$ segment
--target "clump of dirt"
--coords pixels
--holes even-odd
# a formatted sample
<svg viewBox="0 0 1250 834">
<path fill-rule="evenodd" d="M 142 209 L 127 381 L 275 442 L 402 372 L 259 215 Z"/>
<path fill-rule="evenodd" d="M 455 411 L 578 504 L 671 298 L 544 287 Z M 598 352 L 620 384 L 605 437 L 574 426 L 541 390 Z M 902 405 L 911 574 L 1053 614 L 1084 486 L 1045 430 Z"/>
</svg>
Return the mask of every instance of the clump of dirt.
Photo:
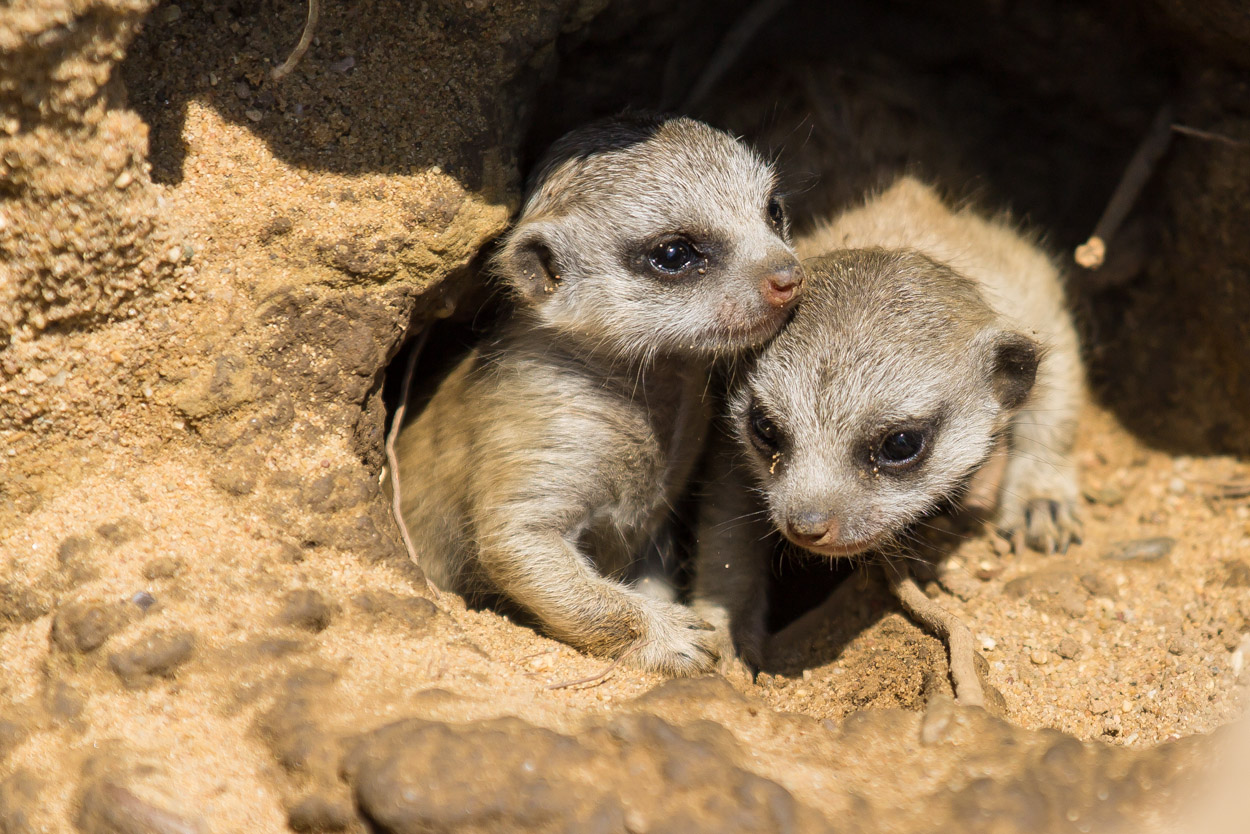
<svg viewBox="0 0 1250 834">
<path fill-rule="evenodd" d="M 933 594 L 974 628 L 1001 717 L 951 704 L 942 644 L 903 617 L 878 577 L 861 573 L 785 630 L 763 676 L 736 689 L 721 678 L 669 682 L 595 659 L 431 588 L 403 552 L 380 484 L 383 372 L 410 324 L 450 313 L 478 283 L 473 263 L 516 206 L 526 129 L 537 142 L 589 114 L 653 101 L 690 80 L 689 33 L 715 41 L 739 7 L 683 4 L 366 2 L 324 6 L 314 46 L 284 82 L 267 75 L 299 37 L 301 5 L 29 0 L 0 18 L 0 308 L 0 830 L 162 831 L 847 830 L 1162 830 L 1216 758 L 1206 734 L 1235 716 L 1250 684 L 1250 509 L 1246 462 L 1224 455 L 1174 456 L 1135 437 L 1116 388 L 1087 410 L 1079 449 L 1087 503 L 1086 541 L 1063 556 L 1000 553 L 987 533 L 961 540 Z M 969 148 L 949 177 L 975 172 L 1067 246 L 1085 235 L 1171 68 L 1150 64 L 1147 24 L 1133 23 L 1139 44 L 1120 45 L 1116 14 L 1038 2 L 921 14 L 910 4 L 843 9 L 842 32 L 893 32 L 909 44 L 856 100 L 911 90 L 853 115 L 858 129 L 909 113 L 918 139 L 893 144 L 893 167 Z M 1224 208 L 1237 202 L 1211 154 L 1238 152 L 1194 145 L 1166 163 L 1162 191 L 1178 196 L 1165 252 L 1142 285 L 1077 295 L 1105 313 L 1129 291 L 1163 310 L 1180 265 L 1237 262 Z M 788 33 L 832 31 L 826 12 L 798 4 L 755 48 L 775 60 Z M 854 153 L 817 130 L 800 171 L 826 176 L 831 152 Z M 1213 75 L 1211 115 L 1237 121 L 1235 76 Z M 1028 79 L 1023 100 L 1056 104 L 1049 132 L 1037 106 L 1013 122 L 1011 86 Z M 1181 180 L 1200 171 L 1210 202 L 1181 202 Z M 938 92 L 955 132 L 928 127 Z M 679 55 L 663 65 L 637 58 L 643 45 Z M 779 108 L 765 128 L 797 135 Z M 1246 311 L 1232 285 L 1222 304 Z M 1008 81 L 985 81 L 1005 61 Z M 1080 49 L 1056 46 L 1073 30 Z"/>
</svg>

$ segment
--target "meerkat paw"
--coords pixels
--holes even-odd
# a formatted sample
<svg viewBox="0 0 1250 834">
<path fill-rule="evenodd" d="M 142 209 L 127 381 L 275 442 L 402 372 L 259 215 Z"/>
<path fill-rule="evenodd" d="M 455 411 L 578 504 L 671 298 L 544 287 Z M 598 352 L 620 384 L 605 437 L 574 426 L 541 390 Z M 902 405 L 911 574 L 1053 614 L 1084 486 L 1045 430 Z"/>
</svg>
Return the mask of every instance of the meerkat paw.
<svg viewBox="0 0 1250 834">
<path fill-rule="evenodd" d="M 674 676 L 691 676 L 710 672 L 715 668 L 720 656 L 717 645 L 716 629 L 685 606 L 658 600 L 647 600 L 645 623 L 627 662 L 644 669 Z"/>
<path fill-rule="evenodd" d="M 1010 540 L 1013 552 L 1022 552 L 1026 546 L 1049 555 L 1066 552 L 1070 545 L 1081 542 L 1082 526 L 1076 513 L 1075 502 L 1045 498 L 1033 498 L 1019 503 L 1007 512 L 1000 512 L 996 525 L 1000 532 Z"/>
<path fill-rule="evenodd" d="M 1010 473 L 1005 481 L 996 524 L 1000 532 L 1009 539 L 1015 552 L 1020 552 L 1027 546 L 1046 554 L 1065 553 L 1071 544 L 1081 542 L 1082 526 L 1077 511 L 1077 487 L 1075 477 L 1068 472 L 1057 472 L 1052 478 L 1031 478 L 1023 484 L 1017 473 Z"/>
</svg>

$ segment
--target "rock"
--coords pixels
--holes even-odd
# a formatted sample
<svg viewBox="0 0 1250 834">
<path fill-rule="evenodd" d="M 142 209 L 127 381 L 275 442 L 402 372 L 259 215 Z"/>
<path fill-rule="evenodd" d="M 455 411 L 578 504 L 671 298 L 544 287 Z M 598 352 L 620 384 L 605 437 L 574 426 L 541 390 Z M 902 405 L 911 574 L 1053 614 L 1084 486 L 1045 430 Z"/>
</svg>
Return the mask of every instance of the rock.
<svg viewBox="0 0 1250 834">
<path fill-rule="evenodd" d="M 40 811 L 44 806 L 39 794 L 44 784 L 32 773 L 25 768 L 17 770 L 0 784 L 0 830 L 6 834 L 36 834 L 49 829 L 39 821 Z"/>
<path fill-rule="evenodd" d="M 153 677 L 171 677 L 175 670 L 191 658 L 195 647 L 195 636 L 189 631 L 168 632 L 157 632 L 141 640 L 125 650 L 110 656 L 109 665 L 128 688 L 137 688 L 150 684 Z"/>
<path fill-rule="evenodd" d="M 1154 562 L 1167 557 L 1174 548 L 1177 542 L 1173 537 L 1152 537 L 1113 543 L 1100 557 L 1106 560 L 1118 561 Z"/>
<path fill-rule="evenodd" d="M 800 805 L 782 786 L 736 767 L 737 744 L 725 729 L 704 720 L 679 728 L 651 715 L 623 716 L 577 739 L 508 718 L 457 726 L 414 719 L 399 722 L 357 739 L 342 766 L 362 815 L 380 831 L 395 834 L 471 831 L 547 832 L 551 830 L 623 832 L 628 808 L 640 812 L 642 828 L 653 831 L 798 832 L 824 830 L 828 823 Z M 482 781 L 481 773 L 494 774 L 489 784 Z M 601 759 L 588 744 L 602 750 Z"/>
<path fill-rule="evenodd" d="M 1100 504 L 1105 506 L 1112 507 L 1117 506 L 1123 502 L 1125 498 L 1123 490 L 1113 485 L 1106 485 L 1101 487 L 1085 489 L 1084 494 L 1085 498 L 1092 503 Z"/>
<path fill-rule="evenodd" d="M 97 576 L 97 572 L 88 557 L 94 545 L 91 538 L 81 535 L 73 535 L 63 540 L 58 547 L 57 556 L 60 565 L 71 585 L 77 585 L 89 581 Z"/>
<path fill-rule="evenodd" d="M 57 681 L 49 687 L 46 699 L 46 708 L 51 715 L 62 721 L 72 721 L 80 716 L 86 704 L 86 697 L 72 686 L 64 681 Z"/>
<path fill-rule="evenodd" d="M 67 653 L 89 653 L 99 648 L 118 630 L 126 623 L 125 614 L 115 606 L 111 606 L 98 602 L 77 602 L 67 604 L 57 611 L 52 624 L 51 637 L 55 646 Z"/>
<path fill-rule="evenodd" d="M 1226 587 L 1241 588 L 1250 587 L 1250 564 L 1241 559 L 1225 559 L 1222 564 L 1224 576 L 1223 583 Z"/>
<path fill-rule="evenodd" d="M 329 604 L 321 593 L 312 589 L 301 589 L 286 594 L 284 607 L 278 616 L 278 621 L 283 624 L 305 629 L 314 633 L 322 631 L 331 624 L 335 608 Z"/>
<path fill-rule="evenodd" d="M 1093 596 L 1110 599 L 1114 599 L 1119 595 L 1116 587 L 1108 578 L 1093 572 L 1082 574 L 1079 579 L 1081 586 L 1087 590 Z"/>
<path fill-rule="evenodd" d="M 1055 650 L 1056 654 L 1065 659 L 1074 659 L 1079 656 L 1082 650 L 1081 644 L 1069 637 L 1065 637 L 1060 641 Z"/>
<path fill-rule="evenodd" d="M 370 477 L 358 467 L 344 467 L 309 482 L 301 492 L 301 500 L 313 511 L 319 513 L 332 513 L 356 507 L 378 495 L 379 489 L 376 479 Z"/>
<path fill-rule="evenodd" d="M 48 613 L 50 607 L 47 600 L 30 588 L 15 582 L 0 583 L 0 619 L 19 624 L 30 622 Z"/>
<path fill-rule="evenodd" d="M 293 831 L 303 833 L 344 831 L 358 819 L 350 802 L 346 799 L 314 794 L 303 798 L 293 805 L 288 812 L 288 824 Z"/>
<path fill-rule="evenodd" d="M 181 559 L 171 556 L 163 556 L 152 560 L 145 564 L 142 570 L 142 575 L 149 580 L 170 579 L 178 575 L 184 568 L 184 564 Z"/>
<path fill-rule="evenodd" d="M 100 525 L 96 530 L 98 536 L 111 546 L 118 546 L 133 540 L 143 534 L 143 528 L 135 519 L 126 517 Z"/>
<path fill-rule="evenodd" d="M 131 791 L 105 778 L 91 780 L 83 793 L 76 822 L 77 828 L 84 834 L 208 834 L 208 828 L 201 820 L 180 815 L 143 799 Z"/>
</svg>

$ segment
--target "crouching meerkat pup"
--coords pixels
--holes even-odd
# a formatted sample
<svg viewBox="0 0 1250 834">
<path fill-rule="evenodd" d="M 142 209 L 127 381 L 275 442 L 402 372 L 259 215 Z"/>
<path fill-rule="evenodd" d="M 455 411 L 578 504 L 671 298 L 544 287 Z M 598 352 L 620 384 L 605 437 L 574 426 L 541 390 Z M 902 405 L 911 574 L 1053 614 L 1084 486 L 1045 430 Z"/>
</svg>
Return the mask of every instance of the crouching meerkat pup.
<svg viewBox="0 0 1250 834">
<path fill-rule="evenodd" d="M 747 146 L 725 133 L 687 118 L 633 117 L 593 124 L 559 140 L 538 167 L 520 217 L 503 242 L 492 266 L 515 294 L 517 311 L 491 344 L 472 353 L 445 379 L 421 414 L 402 431 L 399 442 L 403 513 L 427 575 L 437 586 L 467 595 L 501 595 L 533 616 L 549 634 L 585 651 L 671 674 L 694 674 L 714 667 L 713 633 L 689 608 L 643 594 L 629 584 L 648 548 L 663 538 L 669 510 L 688 482 L 710 416 L 704 401 L 710 363 L 770 339 L 786 319 L 803 280 L 771 167 Z"/>
<path fill-rule="evenodd" d="M 718 630 L 718 648 L 727 659 L 735 654 L 758 669 L 765 638 L 767 580 L 776 549 L 790 545 L 833 559 L 895 548 L 913 525 L 958 498 L 1004 440 L 1007 458 L 1000 485 L 995 524 L 1016 543 L 1047 551 L 1062 550 L 1079 537 L 1076 472 L 1071 455 L 1084 386 L 1077 337 L 1066 306 L 1059 273 L 1047 256 L 1004 221 L 946 207 L 930 187 L 905 177 L 882 194 L 822 225 L 796 242 L 808 276 L 803 299 L 785 330 L 754 358 L 727 397 L 731 434 L 710 457 L 709 494 L 700 509 L 694 609 Z"/>
</svg>

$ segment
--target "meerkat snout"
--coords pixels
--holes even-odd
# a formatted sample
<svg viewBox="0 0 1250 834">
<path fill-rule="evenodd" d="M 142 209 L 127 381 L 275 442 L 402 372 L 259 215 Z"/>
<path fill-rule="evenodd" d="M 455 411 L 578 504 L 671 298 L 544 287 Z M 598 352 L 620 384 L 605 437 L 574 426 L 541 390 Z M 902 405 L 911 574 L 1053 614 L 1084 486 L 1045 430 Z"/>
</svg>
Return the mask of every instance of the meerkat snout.
<svg viewBox="0 0 1250 834">
<path fill-rule="evenodd" d="M 800 546 L 811 549 L 815 549 L 831 543 L 837 539 L 839 534 L 839 526 L 837 518 L 831 513 L 813 510 L 791 513 L 786 525 L 785 535 Z"/>
<path fill-rule="evenodd" d="M 762 282 L 762 292 L 767 303 L 773 307 L 784 308 L 792 302 L 800 292 L 804 279 L 804 273 L 801 265 L 792 259 L 791 261 L 769 267 Z"/>
</svg>

